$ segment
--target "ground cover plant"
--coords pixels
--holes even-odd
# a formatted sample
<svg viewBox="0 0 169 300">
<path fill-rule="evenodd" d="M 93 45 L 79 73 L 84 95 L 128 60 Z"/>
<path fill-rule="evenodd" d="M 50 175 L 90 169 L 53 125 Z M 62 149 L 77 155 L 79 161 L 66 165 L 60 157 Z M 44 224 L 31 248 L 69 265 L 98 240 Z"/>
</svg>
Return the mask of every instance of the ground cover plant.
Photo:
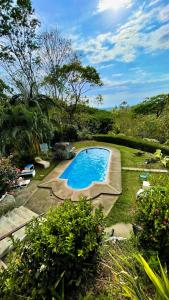
<svg viewBox="0 0 169 300">
<path fill-rule="evenodd" d="M 132 239 L 125 242 L 115 243 L 112 248 L 111 244 L 104 245 L 105 254 L 100 262 L 100 267 L 96 282 L 95 288 L 87 295 L 86 299 L 93 300 L 95 299 L 100 300 L 125 300 L 129 299 L 134 300 L 155 300 L 153 299 L 162 300 L 169 300 L 169 286 L 167 273 L 166 268 L 162 266 L 158 259 L 158 273 L 152 268 L 150 266 L 144 258 L 138 251 L 135 243 Z"/>
</svg>

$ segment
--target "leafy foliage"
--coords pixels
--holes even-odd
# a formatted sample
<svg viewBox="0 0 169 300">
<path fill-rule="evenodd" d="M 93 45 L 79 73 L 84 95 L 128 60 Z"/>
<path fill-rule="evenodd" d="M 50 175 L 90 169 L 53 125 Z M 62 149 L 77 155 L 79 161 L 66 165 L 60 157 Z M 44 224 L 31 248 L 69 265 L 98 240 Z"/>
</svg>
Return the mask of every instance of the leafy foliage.
<svg viewBox="0 0 169 300">
<path fill-rule="evenodd" d="M 38 153 L 39 149 L 39 144 L 44 141 L 48 142 L 51 137 L 51 131 L 52 127 L 50 122 L 48 122 L 48 117 L 40 112 L 38 108 L 29 108 L 22 104 L 12 106 L 10 105 L 4 107 L 2 111 L 2 117 L 0 125 L 0 129 L 2 136 L 0 143 L 0 147 L 2 151 L 8 153 L 8 151 L 13 152 L 13 154 L 17 155 L 20 153 L 20 149 L 22 149 L 22 153 L 26 152 L 30 155 Z"/>
<path fill-rule="evenodd" d="M 167 145 L 162 145 L 152 142 L 147 141 L 140 138 L 133 137 L 129 137 L 124 135 L 115 135 L 109 134 L 107 135 L 95 135 L 94 138 L 95 140 L 108 143 L 112 143 L 122 145 L 133 148 L 153 153 L 155 152 L 157 148 L 161 149 L 165 154 L 169 154 L 169 147 L 165 146 Z"/>
<path fill-rule="evenodd" d="M 17 300 L 20 296 L 31 299 L 60 299 L 65 294 L 66 299 L 76 299 L 79 286 L 82 293 L 85 284 L 89 284 L 96 269 L 97 256 L 102 237 L 102 213 L 98 210 L 93 214 L 91 204 L 86 199 L 82 199 L 77 205 L 68 200 L 53 210 L 49 211 L 45 218 L 39 220 L 35 220 L 27 227 L 27 237 L 25 243 L 19 243 L 14 259 L 10 261 L 9 268 L 1 274 L 0 284 L 1 290 L 0 295 L 1 299 L 13 299 L 14 294 Z"/>
<path fill-rule="evenodd" d="M 166 272 L 165 268 L 163 268 L 159 259 L 158 260 L 158 265 L 160 269 L 161 277 L 153 271 L 143 257 L 140 254 L 135 257 L 144 269 L 149 278 L 153 284 L 154 287 L 156 291 L 156 294 L 155 299 L 160 300 L 169 300 L 169 279 Z"/>
<path fill-rule="evenodd" d="M 5 191 L 9 191 L 15 183 L 18 177 L 18 173 L 16 168 L 12 165 L 10 157 L 6 158 L 0 158 L 0 195 Z"/>
<path fill-rule="evenodd" d="M 32 7 L 30 0 L 17 0 L 16 2 L 12 0 L 2 0 L 0 6 L 0 37 L 2 42 L 0 44 L 0 59 L 5 70 L 10 77 L 15 87 L 20 91 L 24 91 L 25 97 L 31 98 L 37 81 L 35 73 L 35 69 L 37 70 L 38 63 L 38 59 L 36 53 L 38 46 L 36 35 L 36 30 L 39 25 L 39 22 L 35 16 Z"/>
<path fill-rule="evenodd" d="M 48 84 L 57 88 L 59 94 L 59 98 L 64 99 L 67 104 L 67 112 L 69 116 L 69 123 L 71 123 L 78 104 L 83 103 L 87 103 L 88 101 L 86 97 L 86 93 L 94 86 L 101 86 L 102 84 L 100 77 L 98 73 L 94 67 L 88 66 L 82 66 L 81 62 L 77 59 L 75 59 L 70 63 L 62 66 L 56 65 L 49 75 L 44 78 L 44 84 Z"/>
<path fill-rule="evenodd" d="M 155 158 L 161 161 L 161 163 L 165 166 L 163 167 L 168 167 L 169 163 L 169 157 L 167 156 L 163 156 L 162 151 L 159 149 L 158 148 L 154 154 Z"/>
<path fill-rule="evenodd" d="M 133 239 L 131 239 L 126 242 L 116 243 L 114 247 L 106 245 L 104 250 L 105 254 L 101 262 L 100 269 L 100 274 L 97 275 L 99 280 L 101 276 L 101 284 L 96 289 L 96 291 L 88 293 L 84 299 L 93 300 L 97 299 L 98 300 L 112 300 L 124 300 L 128 299 L 135 300 L 160 300 L 169 299 L 169 282 L 166 270 L 166 268 L 162 267 L 160 260 L 158 258 L 158 274 L 154 271 L 140 253 L 135 248 Z"/>
<path fill-rule="evenodd" d="M 152 173 L 149 177 L 149 180 L 152 186 L 158 186 L 165 187 L 169 187 L 169 176 L 165 174 L 160 174 L 157 176 L 156 174 L 156 176 L 153 174 Z"/>
<path fill-rule="evenodd" d="M 163 95 L 159 95 L 149 98 L 148 98 L 144 101 L 137 105 L 133 107 L 135 113 L 140 114 L 156 114 L 157 117 L 159 117 L 162 112 L 167 104 L 169 103 L 169 94 L 161 94 Z"/>
<path fill-rule="evenodd" d="M 169 260 L 168 256 L 169 248 L 169 191 L 168 187 L 162 188 L 164 187 L 154 187 L 148 190 L 147 190 L 142 194 L 137 203 L 136 221 L 138 225 L 142 226 L 142 230 L 138 233 L 138 241 L 141 247 L 148 253 L 148 251 L 156 251 L 163 263 L 166 262 L 169 268 Z"/>
<path fill-rule="evenodd" d="M 92 114 L 86 116 L 87 120 L 86 122 L 86 126 L 88 127 L 90 132 L 93 134 L 107 134 L 110 130 L 111 132 L 113 122 L 112 115 L 110 112 L 102 110 L 94 110 L 96 111 Z"/>
<path fill-rule="evenodd" d="M 113 118 L 114 122 L 113 131 L 115 133 L 120 133 L 125 134 L 129 136 L 147 138 L 152 139 L 156 139 L 162 143 L 166 142 L 169 138 L 169 123 L 168 119 L 169 101 L 169 94 L 163 94 L 161 95 L 154 96 L 143 101 L 136 105 L 129 107 L 128 105 L 124 105 L 117 107 L 115 107 L 112 111 Z"/>
</svg>

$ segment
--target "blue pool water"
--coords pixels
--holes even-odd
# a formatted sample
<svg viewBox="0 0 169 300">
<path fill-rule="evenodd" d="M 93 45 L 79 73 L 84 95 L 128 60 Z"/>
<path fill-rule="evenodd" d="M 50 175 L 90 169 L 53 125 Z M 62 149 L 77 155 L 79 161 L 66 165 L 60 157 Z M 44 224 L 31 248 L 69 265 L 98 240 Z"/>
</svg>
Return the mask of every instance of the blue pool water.
<svg viewBox="0 0 169 300">
<path fill-rule="evenodd" d="M 102 148 L 89 148 L 79 152 L 79 153 L 70 164 L 59 177 L 61 179 L 67 179 L 67 185 L 73 189 L 82 189 L 86 188 L 91 185 L 93 181 L 101 182 L 105 181 L 106 177 L 110 152 L 109 150 Z"/>
</svg>

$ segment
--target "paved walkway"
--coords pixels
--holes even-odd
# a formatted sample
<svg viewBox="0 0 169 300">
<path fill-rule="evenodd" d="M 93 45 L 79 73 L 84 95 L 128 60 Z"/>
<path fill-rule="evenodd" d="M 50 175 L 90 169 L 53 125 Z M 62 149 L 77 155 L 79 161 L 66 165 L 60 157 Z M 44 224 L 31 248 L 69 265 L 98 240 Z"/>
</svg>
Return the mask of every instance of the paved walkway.
<svg viewBox="0 0 169 300">
<path fill-rule="evenodd" d="M 127 167 L 122 167 L 122 170 L 135 171 L 141 172 L 139 171 L 144 172 L 160 173 L 168 173 L 168 170 L 162 169 L 151 169 L 141 168 Z"/>
</svg>

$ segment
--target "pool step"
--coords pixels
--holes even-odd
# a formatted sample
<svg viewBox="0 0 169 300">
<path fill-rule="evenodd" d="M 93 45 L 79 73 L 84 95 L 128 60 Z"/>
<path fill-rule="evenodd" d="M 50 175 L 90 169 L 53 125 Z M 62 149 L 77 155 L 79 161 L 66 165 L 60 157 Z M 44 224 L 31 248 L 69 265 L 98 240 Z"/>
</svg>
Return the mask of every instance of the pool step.
<svg viewBox="0 0 169 300">
<path fill-rule="evenodd" d="M 20 206 L 19 208 L 16 208 L 9 212 L 5 215 L 0 218 L 0 237 L 1 237 L 7 234 L 28 222 L 34 217 L 37 217 L 38 215 L 24 206 Z M 12 248 L 13 247 L 11 239 L 8 236 L 0 241 L 0 258 L 1 258 L 7 254 Z M 22 241 L 25 237 L 25 226 L 24 226 L 13 233 L 12 234 L 13 238 L 17 238 Z"/>
</svg>

